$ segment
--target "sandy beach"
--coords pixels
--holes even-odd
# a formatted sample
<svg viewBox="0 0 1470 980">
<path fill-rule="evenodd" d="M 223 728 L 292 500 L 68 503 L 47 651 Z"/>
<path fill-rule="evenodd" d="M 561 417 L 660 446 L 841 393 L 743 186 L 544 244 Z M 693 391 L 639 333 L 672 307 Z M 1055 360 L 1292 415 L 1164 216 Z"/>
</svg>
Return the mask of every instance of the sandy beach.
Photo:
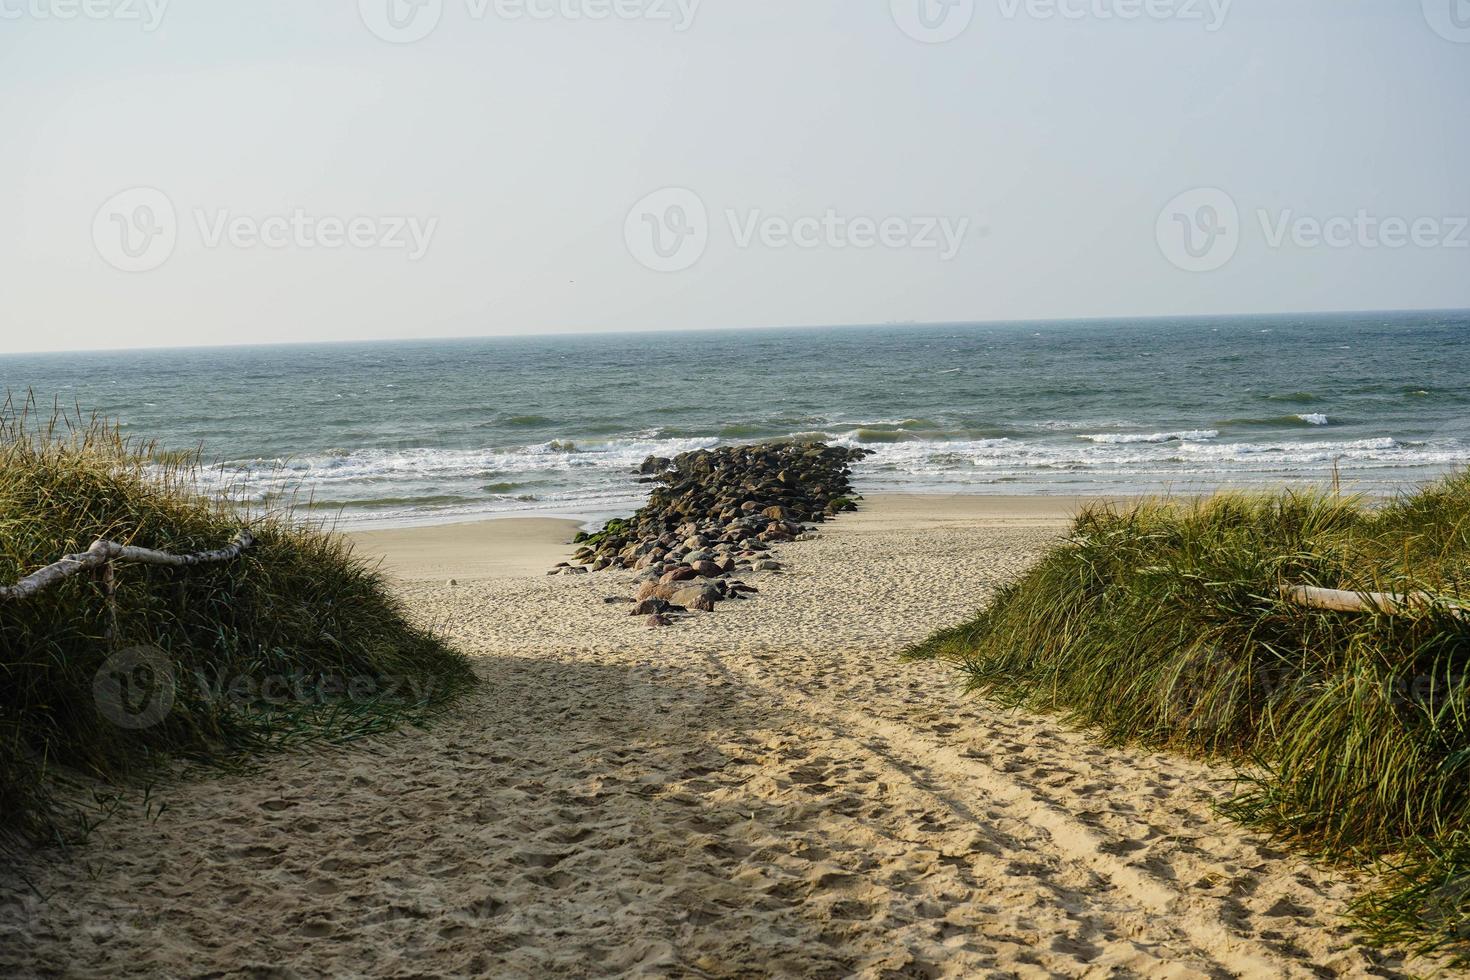
<svg viewBox="0 0 1470 980">
<path fill-rule="evenodd" d="M 432 726 L 353 747 L 271 757 L 260 774 L 203 778 L 154 788 L 147 820 L 138 799 L 65 859 L 37 860 L 0 876 L 0 974 L 87 976 L 948 976 L 1401 976 L 1407 965 L 1362 947 L 1341 920 L 1354 886 L 1213 814 L 1231 788 L 1227 772 L 1174 756 L 1102 746 L 1053 719 L 1000 710 L 964 695 L 949 667 L 897 662 L 899 649 L 971 614 L 1064 531 L 1074 498 L 879 497 L 780 552 L 788 570 L 748 576 L 761 594 L 659 631 L 602 598 L 629 594 L 630 572 L 547 578 L 545 567 L 568 556 L 573 524 L 539 519 L 356 534 L 360 554 L 380 556 L 412 612 L 474 656 L 485 684 Z"/>
<path fill-rule="evenodd" d="M 469 522 L 351 532 L 347 534 L 359 555 L 381 562 L 384 571 L 398 581 L 471 580 L 540 575 L 571 556 L 570 540 L 582 526 L 575 520 L 556 518 L 509 518 Z M 865 532 L 919 530 L 980 524 L 986 527 L 1064 526 L 1080 507 L 1110 498 L 1068 496 L 890 494 L 872 498 L 860 514 L 845 518 L 840 524 L 849 527 L 859 521 Z"/>
<path fill-rule="evenodd" d="M 443 580 L 465 580 L 544 575 L 547 569 L 568 558 L 572 550 L 567 546 L 582 525 L 577 521 L 553 518 L 508 518 L 493 520 L 356 532 L 347 534 L 359 555 L 378 561 L 385 572 L 400 581 Z"/>
</svg>

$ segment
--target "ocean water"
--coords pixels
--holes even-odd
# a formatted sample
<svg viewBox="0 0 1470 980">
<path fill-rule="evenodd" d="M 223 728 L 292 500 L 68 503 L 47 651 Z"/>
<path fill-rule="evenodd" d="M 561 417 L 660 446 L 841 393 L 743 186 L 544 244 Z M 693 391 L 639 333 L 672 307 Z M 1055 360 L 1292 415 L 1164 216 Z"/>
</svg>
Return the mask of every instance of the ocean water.
<svg viewBox="0 0 1470 980">
<path fill-rule="evenodd" d="M 293 486 L 348 524 L 433 521 L 496 513 L 561 514 L 594 519 L 635 507 L 645 490 L 630 471 L 642 458 L 727 443 L 807 435 L 877 450 L 857 471 L 860 490 L 1026 494 L 1189 492 L 1221 486 L 1329 485 L 1335 464 L 1346 488 L 1388 494 L 1470 462 L 1470 313 L 1366 314 L 664 333 L 0 356 L 0 386 L 118 418 L 127 432 L 173 449 L 205 445 L 212 485 L 244 481 L 242 493 L 265 500 Z"/>
</svg>

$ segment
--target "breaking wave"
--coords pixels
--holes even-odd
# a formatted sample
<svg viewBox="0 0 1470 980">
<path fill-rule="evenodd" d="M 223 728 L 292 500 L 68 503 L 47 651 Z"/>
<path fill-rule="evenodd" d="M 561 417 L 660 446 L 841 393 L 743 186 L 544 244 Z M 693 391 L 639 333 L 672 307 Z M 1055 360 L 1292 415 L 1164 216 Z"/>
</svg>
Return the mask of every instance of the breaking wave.
<svg viewBox="0 0 1470 980">
<path fill-rule="evenodd" d="M 1142 434 L 1132 433 L 1111 433 L 1082 435 L 1078 437 L 1096 443 L 1125 445 L 1144 443 L 1193 442 L 1210 440 L 1218 438 L 1220 434 L 1219 430 L 1207 429 L 1175 432 L 1166 432 Z"/>
</svg>

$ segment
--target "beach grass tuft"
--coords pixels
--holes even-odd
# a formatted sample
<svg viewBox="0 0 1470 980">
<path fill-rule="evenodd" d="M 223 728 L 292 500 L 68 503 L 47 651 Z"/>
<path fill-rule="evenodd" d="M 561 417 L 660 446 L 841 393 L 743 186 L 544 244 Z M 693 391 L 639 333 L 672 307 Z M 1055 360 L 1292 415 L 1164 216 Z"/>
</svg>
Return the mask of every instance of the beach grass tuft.
<svg viewBox="0 0 1470 980">
<path fill-rule="evenodd" d="M 7 403 L 0 412 L 0 583 L 8 584 L 101 538 L 179 554 L 223 548 L 247 521 L 258 543 L 236 561 L 185 568 L 117 564 L 112 581 L 83 572 L 33 596 L 0 601 L 0 846 L 72 841 L 96 819 L 97 785 L 144 784 L 178 763 L 240 768 L 263 751 L 304 744 L 348 741 L 426 719 L 476 682 L 470 663 L 429 631 L 411 624 L 375 570 L 320 524 L 301 521 L 289 510 L 251 514 L 225 496 L 206 498 L 197 491 L 200 453 L 165 452 L 124 438 L 118 427 L 99 419 L 59 413 L 37 419 L 32 405 Z"/>
<path fill-rule="evenodd" d="M 1245 776 L 1225 812 L 1330 860 L 1378 867 L 1380 885 L 1355 907 L 1359 922 L 1377 941 L 1425 952 L 1449 948 L 1463 963 L 1470 955 L 1470 619 L 1455 607 L 1470 604 L 1470 473 L 1460 473 L 1379 508 L 1330 494 L 1226 495 L 1195 501 L 1152 501 L 1129 507 L 1097 506 L 1081 512 L 1069 537 L 975 617 L 910 649 L 908 656 L 948 659 L 965 673 L 970 689 L 1010 706 L 1062 714 L 1114 743 L 1134 743 L 1241 762 Z M 1408 613 L 1332 612 L 1296 605 L 1281 596 L 1285 585 L 1310 585 L 1358 592 L 1429 593 L 1437 601 Z"/>
</svg>

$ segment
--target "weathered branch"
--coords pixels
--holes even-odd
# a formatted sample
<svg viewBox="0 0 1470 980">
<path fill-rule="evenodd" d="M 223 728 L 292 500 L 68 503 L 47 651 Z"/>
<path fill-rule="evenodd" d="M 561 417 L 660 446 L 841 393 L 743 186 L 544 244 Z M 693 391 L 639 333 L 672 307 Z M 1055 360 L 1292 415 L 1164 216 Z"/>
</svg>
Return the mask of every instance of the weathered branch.
<svg viewBox="0 0 1470 980">
<path fill-rule="evenodd" d="M 1296 604 L 1310 608 L 1344 612 L 1375 612 L 1385 615 L 1396 615 L 1438 607 L 1447 608 L 1451 615 L 1463 619 L 1470 615 L 1470 608 L 1446 602 L 1426 592 L 1416 592 L 1407 594 L 1345 591 L 1298 585 L 1284 586 L 1280 590 L 1283 597 Z"/>
<path fill-rule="evenodd" d="M 84 552 L 68 555 L 9 586 L 0 586 L 0 600 L 25 598 L 52 586 L 81 571 L 98 568 L 114 561 L 119 561 L 173 567 L 184 567 L 230 561 L 255 545 L 255 539 L 249 530 L 241 530 L 229 545 L 217 550 L 185 555 L 177 555 L 145 548 L 124 545 L 108 540 L 97 540 Z"/>
</svg>

